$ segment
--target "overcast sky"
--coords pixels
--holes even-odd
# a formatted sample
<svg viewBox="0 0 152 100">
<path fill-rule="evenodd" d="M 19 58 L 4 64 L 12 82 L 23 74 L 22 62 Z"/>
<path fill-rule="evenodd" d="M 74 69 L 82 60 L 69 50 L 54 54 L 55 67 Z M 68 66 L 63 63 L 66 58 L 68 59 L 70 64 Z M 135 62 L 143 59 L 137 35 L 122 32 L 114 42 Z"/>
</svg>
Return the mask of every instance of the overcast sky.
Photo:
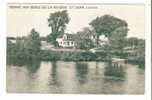
<svg viewBox="0 0 152 100">
<path fill-rule="evenodd" d="M 82 30 L 83 27 L 85 27 L 89 26 L 88 22 L 89 23 L 98 16 L 103 16 L 101 15 L 108 14 L 114 16 L 126 21 L 130 30 L 128 33 L 128 36 L 131 37 L 145 38 L 145 12 L 144 5 L 100 5 L 99 4 L 98 9 L 68 9 L 70 20 L 69 24 L 67 25 L 66 32 L 71 33 L 75 33 L 78 31 Z M 24 36 L 28 35 L 31 29 L 34 28 L 39 32 L 41 36 L 45 36 L 49 34 L 51 32 L 51 28 L 49 26 L 48 28 L 48 24 L 47 20 L 50 14 L 56 11 L 58 11 L 61 9 L 10 9 L 8 6 L 7 11 L 7 35 L 10 36 Z"/>
</svg>

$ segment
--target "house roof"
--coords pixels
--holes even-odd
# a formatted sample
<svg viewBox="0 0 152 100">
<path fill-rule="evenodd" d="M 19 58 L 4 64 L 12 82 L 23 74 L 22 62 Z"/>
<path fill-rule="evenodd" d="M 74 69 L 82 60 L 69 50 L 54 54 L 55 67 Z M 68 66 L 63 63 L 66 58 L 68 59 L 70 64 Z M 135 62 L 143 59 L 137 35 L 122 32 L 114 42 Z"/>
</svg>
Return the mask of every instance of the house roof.
<svg viewBox="0 0 152 100">
<path fill-rule="evenodd" d="M 67 40 L 74 40 L 76 38 L 76 34 L 66 34 L 67 36 Z"/>
<path fill-rule="evenodd" d="M 67 33 L 63 34 L 62 34 L 57 37 L 59 38 L 63 38 L 65 40 L 74 40 L 76 38 L 76 34 L 72 34 Z M 66 39 L 62 37 L 65 35 L 68 37 Z"/>
<path fill-rule="evenodd" d="M 58 38 L 62 38 L 64 34 L 60 34 L 56 37 Z"/>
</svg>

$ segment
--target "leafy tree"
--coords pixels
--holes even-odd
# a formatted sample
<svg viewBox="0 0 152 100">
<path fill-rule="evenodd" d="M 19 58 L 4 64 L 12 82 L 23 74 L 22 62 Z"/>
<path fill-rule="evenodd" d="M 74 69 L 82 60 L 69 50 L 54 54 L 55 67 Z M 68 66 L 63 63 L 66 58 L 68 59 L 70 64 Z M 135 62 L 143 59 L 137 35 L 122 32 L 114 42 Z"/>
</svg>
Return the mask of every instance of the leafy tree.
<svg viewBox="0 0 152 100">
<path fill-rule="evenodd" d="M 141 39 L 139 39 L 138 42 L 138 46 L 142 48 L 145 48 L 145 40 Z"/>
<path fill-rule="evenodd" d="M 15 46 L 14 42 L 13 44 L 8 38 L 7 40 L 7 54 L 10 53 L 12 53 L 13 49 L 14 51 Z"/>
<path fill-rule="evenodd" d="M 32 29 L 30 33 L 27 37 L 17 37 L 15 40 L 17 41 L 14 43 L 12 43 L 8 38 L 7 43 L 7 57 L 13 59 L 11 58 L 18 60 L 29 60 L 33 59 L 38 58 L 38 53 L 39 55 L 41 45 L 40 41 L 40 37 L 38 32 L 34 29 Z"/>
<path fill-rule="evenodd" d="M 77 31 L 77 35 L 75 39 L 76 44 L 76 48 L 83 49 L 89 49 L 94 47 L 94 44 L 92 40 L 92 35 L 93 37 L 94 32 L 88 28 L 84 28 L 82 31 L 78 32 Z"/>
<path fill-rule="evenodd" d="M 47 39 L 47 42 L 49 42 L 55 46 L 58 46 L 58 41 L 57 43 L 56 39 L 58 36 L 58 34 L 52 34 L 52 33 L 48 35 L 46 39 Z"/>
<path fill-rule="evenodd" d="M 126 38 L 128 30 L 128 28 L 124 27 L 120 27 L 116 29 L 112 32 L 112 33 L 109 39 L 109 43 L 111 50 L 116 51 L 120 53 L 123 53 L 123 49 L 125 46 Z"/>
<path fill-rule="evenodd" d="M 138 42 L 138 46 L 137 49 L 138 47 L 137 54 L 138 52 L 137 56 L 139 67 L 144 68 L 145 68 L 145 40 L 141 39 L 140 38 Z"/>
<path fill-rule="evenodd" d="M 94 37 L 95 35 L 95 31 L 94 30 L 89 28 L 90 27 L 84 27 L 83 30 L 78 32 L 79 35 L 79 33 L 84 37 L 82 38 L 86 38 L 91 39 L 93 35 Z"/>
<path fill-rule="evenodd" d="M 135 62 L 141 66 L 138 66 L 144 68 L 145 66 L 145 40 L 136 38 L 137 37 L 129 37 L 131 38 L 127 38 L 126 45 L 127 43 L 127 47 L 128 47 L 134 52 L 129 56 L 132 57 L 134 61 L 132 62 Z"/>
<path fill-rule="evenodd" d="M 40 51 L 41 44 L 40 39 L 39 33 L 34 29 L 32 29 L 30 33 L 25 40 L 25 45 L 24 43 L 26 55 L 30 58 L 35 57 L 37 56 Z"/>
<path fill-rule="evenodd" d="M 81 41 L 77 41 L 77 45 L 76 48 L 88 50 L 94 47 L 94 46 L 93 42 L 89 39 L 82 39 Z"/>
<path fill-rule="evenodd" d="M 139 39 L 135 37 L 131 37 L 129 38 L 128 38 L 126 42 L 126 46 L 130 47 L 135 48 L 138 46 Z"/>
<path fill-rule="evenodd" d="M 15 46 L 13 50 L 12 49 L 13 53 L 13 57 L 14 55 L 16 59 L 22 59 L 26 58 L 26 55 L 24 51 L 25 51 L 24 44 L 24 40 L 23 42 L 22 38 L 18 37 L 17 36 Z"/>
<path fill-rule="evenodd" d="M 64 11 L 60 11 L 53 13 L 51 13 L 49 17 L 48 22 L 49 23 L 48 26 L 51 27 L 51 34 L 49 34 L 47 40 L 49 41 L 47 42 L 52 42 L 54 44 L 56 40 L 56 39 L 58 36 L 59 35 L 63 33 L 64 33 L 66 26 L 66 24 L 68 24 L 70 20 L 70 19 L 66 10 L 62 10 Z"/>
<path fill-rule="evenodd" d="M 94 29 L 96 33 L 97 37 L 97 42 L 96 40 L 98 46 L 99 44 L 99 37 L 100 35 L 104 35 L 108 38 L 110 38 L 110 36 L 111 36 L 113 31 L 118 28 L 121 27 L 127 27 L 128 26 L 127 22 L 116 17 L 109 15 L 104 15 L 100 17 L 98 17 L 89 23 Z"/>
</svg>

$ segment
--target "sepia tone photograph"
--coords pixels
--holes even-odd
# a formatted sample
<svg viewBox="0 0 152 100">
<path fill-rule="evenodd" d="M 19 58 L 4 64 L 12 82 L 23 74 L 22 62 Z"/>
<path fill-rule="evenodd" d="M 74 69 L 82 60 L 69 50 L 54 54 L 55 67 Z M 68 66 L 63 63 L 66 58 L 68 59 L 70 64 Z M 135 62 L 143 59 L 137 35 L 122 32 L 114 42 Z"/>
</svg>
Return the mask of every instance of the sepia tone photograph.
<svg viewBox="0 0 152 100">
<path fill-rule="evenodd" d="M 7 93 L 38 93 L 61 94 L 132 94 L 143 95 L 145 92 L 145 19 L 145 6 L 141 4 L 137 5 L 131 5 L 105 4 L 68 4 L 34 3 L 22 3 L 24 4 L 16 3 L 7 3 L 7 46 L 6 85 L 6 89 Z"/>
</svg>

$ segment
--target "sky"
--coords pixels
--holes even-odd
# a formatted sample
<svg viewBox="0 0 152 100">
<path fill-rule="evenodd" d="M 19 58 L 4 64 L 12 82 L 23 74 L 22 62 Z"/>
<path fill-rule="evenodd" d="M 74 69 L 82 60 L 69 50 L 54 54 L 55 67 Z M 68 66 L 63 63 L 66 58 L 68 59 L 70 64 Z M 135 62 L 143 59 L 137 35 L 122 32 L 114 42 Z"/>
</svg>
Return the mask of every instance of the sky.
<svg viewBox="0 0 152 100">
<path fill-rule="evenodd" d="M 75 33 L 82 30 L 85 27 L 89 27 L 89 23 L 98 16 L 100 16 L 99 17 L 104 15 L 107 14 L 114 16 L 126 21 L 128 24 L 129 31 L 128 33 L 128 37 L 136 37 L 145 39 L 145 9 L 144 5 L 89 5 L 91 6 L 85 5 L 85 7 L 96 7 L 92 9 L 67 9 L 70 19 L 70 21 L 67 26 L 66 31 L 68 33 Z M 50 13 L 55 13 L 53 12 L 65 10 L 66 9 L 20 9 L 10 8 L 11 5 L 8 5 L 7 10 L 7 36 L 15 36 L 13 37 L 20 36 L 26 36 L 29 34 L 31 29 L 34 28 L 40 33 L 40 36 L 45 36 L 51 33 L 51 29 L 48 25 L 47 19 L 49 18 Z M 46 5 L 43 6 L 53 6 L 50 4 L 51 5 Z M 68 7 L 72 5 L 66 5 Z M 78 5 L 74 5 L 75 8 Z"/>
</svg>

